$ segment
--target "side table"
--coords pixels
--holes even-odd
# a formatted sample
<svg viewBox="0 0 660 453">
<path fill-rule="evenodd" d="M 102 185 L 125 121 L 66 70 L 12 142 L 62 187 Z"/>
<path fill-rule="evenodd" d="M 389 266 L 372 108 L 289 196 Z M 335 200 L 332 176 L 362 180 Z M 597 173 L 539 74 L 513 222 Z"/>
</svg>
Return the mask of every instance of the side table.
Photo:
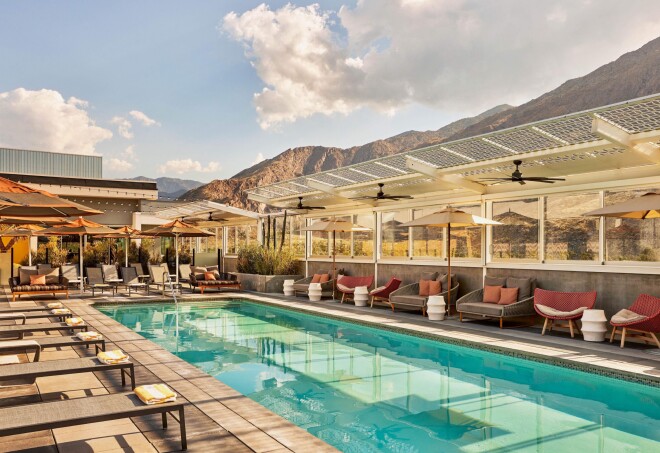
<svg viewBox="0 0 660 453">
<path fill-rule="evenodd" d="M 604 341 L 607 330 L 607 319 L 603 310 L 593 309 L 588 309 L 583 312 L 581 320 L 582 324 L 581 329 L 583 334 L 583 338 L 585 341 L 596 342 L 600 342 Z"/>
</svg>

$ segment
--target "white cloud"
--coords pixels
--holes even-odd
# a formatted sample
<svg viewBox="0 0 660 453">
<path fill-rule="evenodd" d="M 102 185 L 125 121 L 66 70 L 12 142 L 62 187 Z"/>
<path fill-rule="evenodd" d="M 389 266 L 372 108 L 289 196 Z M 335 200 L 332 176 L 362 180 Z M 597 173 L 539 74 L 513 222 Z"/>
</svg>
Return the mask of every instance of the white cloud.
<svg viewBox="0 0 660 453">
<path fill-rule="evenodd" d="M 391 1 L 359 0 L 354 7 L 343 6 L 337 13 L 322 11 L 318 5 L 299 7 L 289 4 L 274 11 L 264 4 L 241 14 L 231 12 L 224 17 L 221 26 L 228 35 L 242 44 L 265 87 L 253 96 L 259 122 L 263 129 L 316 114 L 346 114 L 365 107 L 389 114 L 413 102 L 437 108 L 476 111 L 502 102 L 519 103 L 539 95 L 570 78 L 582 75 L 655 38 L 660 27 L 660 1 L 638 0 L 634 8 L 617 0 L 586 1 L 562 0 L 544 3 L 509 0 L 494 2 L 410 0 Z"/>
<path fill-rule="evenodd" d="M 179 160 L 169 160 L 159 167 L 160 174 L 182 174 L 195 172 L 202 173 L 210 173 L 220 171 L 220 166 L 218 162 L 210 162 L 203 164 L 198 161 L 195 161 L 191 159 L 183 159 Z"/>
<path fill-rule="evenodd" d="M 109 159 L 104 159 L 104 163 L 109 170 L 120 172 L 126 172 L 131 170 L 135 167 L 131 162 L 117 158 L 107 158 Z"/>
<path fill-rule="evenodd" d="M 264 155 L 260 151 L 255 158 L 255 160 L 251 162 L 250 166 L 253 166 L 258 164 L 264 161 L 265 159 Z"/>
<path fill-rule="evenodd" d="M 44 89 L 35 91 L 19 88 L 6 92 L 0 92 L 0 146 L 12 148 L 40 150 L 77 154 L 94 154 L 97 143 L 112 138 L 112 132 L 95 124 L 85 109 L 88 105 L 86 101 L 71 97 L 67 100 L 57 91 Z"/>
<path fill-rule="evenodd" d="M 146 127 L 154 126 L 154 125 L 158 126 L 162 125 L 160 123 L 153 119 L 149 117 L 144 113 L 140 111 L 134 110 L 133 110 L 129 112 L 129 115 Z"/>
<path fill-rule="evenodd" d="M 124 117 L 118 116 L 114 116 L 111 121 L 111 124 L 116 125 L 119 135 L 127 139 L 130 139 L 134 137 L 132 130 L 132 123 Z"/>
</svg>

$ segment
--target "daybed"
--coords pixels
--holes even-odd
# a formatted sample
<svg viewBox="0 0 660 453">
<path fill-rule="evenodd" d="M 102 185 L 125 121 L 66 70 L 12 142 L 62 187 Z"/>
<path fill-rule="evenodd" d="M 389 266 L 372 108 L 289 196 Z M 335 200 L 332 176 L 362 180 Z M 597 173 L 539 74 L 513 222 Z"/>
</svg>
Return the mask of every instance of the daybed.
<svg viewBox="0 0 660 453">
<path fill-rule="evenodd" d="M 470 317 L 499 319 L 500 328 L 503 328 L 503 323 L 505 319 L 528 317 L 534 318 L 536 314 L 534 307 L 534 291 L 536 287 L 536 280 L 532 278 L 500 277 L 485 276 L 484 281 L 484 288 L 473 291 L 457 299 L 456 306 L 461 323 L 465 316 Z M 491 288 L 517 288 L 517 293 L 515 300 L 499 297 L 495 299 L 484 298 L 484 291 L 486 287 Z"/>
<path fill-rule="evenodd" d="M 24 266 L 19 269 L 19 276 L 10 278 L 9 284 L 12 294 L 12 301 L 15 301 L 18 295 L 19 299 L 21 295 L 50 294 L 64 293 L 68 299 L 69 295 L 69 289 L 68 280 L 64 277 L 60 275 L 59 268 L 52 269 L 46 274 L 39 274 L 36 267 L 30 267 Z"/>
<path fill-rule="evenodd" d="M 422 274 L 419 282 L 418 282 L 401 287 L 390 294 L 389 300 L 393 310 L 395 306 L 413 307 L 421 310 L 423 315 L 426 316 L 426 306 L 429 295 L 439 295 L 444 297 L 447 303 L 449 309 L 450 301 L 455 301 L 459 286 L 459 282 L 455 275 L 451 276 L 452 287 L 450 292 L 446 287 L 447 283 L 447 273 L 439 276 L 437 272 Z M 440 282 L 441 290 L 439 293 L 426 295 L 420 294 L 420 281 L 432 281 Z"/>
<path fill-rule="evenodd" d="M 238 281 L 237 276 L 229 273 L 223 273 L 205 268 L 195 267 L 190 275 L 189 280 L 193 293 L 197 287 L 202 295 L 205 289 L 210 288 L 220 289 L 223 288 L 230 288 L 241 289 L 241 283 Z"/>
</svg>

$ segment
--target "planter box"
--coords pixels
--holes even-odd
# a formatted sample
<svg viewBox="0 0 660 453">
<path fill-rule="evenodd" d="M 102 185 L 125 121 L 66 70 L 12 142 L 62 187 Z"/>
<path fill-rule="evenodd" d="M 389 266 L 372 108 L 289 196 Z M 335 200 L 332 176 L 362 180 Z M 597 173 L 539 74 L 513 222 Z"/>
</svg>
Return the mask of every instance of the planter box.
<svg viewBox="0 0 660 453">
<path fill-rule="evenodd" d="M 305 277 L 302 275 L 262 275 L 231 272 L 239 277 L 237 278 L 241 283 L 241 289 L 266 293 L 274 293 L 283 294 L 283 282 L 288 279 L 299 280 Z"/>
</svg>

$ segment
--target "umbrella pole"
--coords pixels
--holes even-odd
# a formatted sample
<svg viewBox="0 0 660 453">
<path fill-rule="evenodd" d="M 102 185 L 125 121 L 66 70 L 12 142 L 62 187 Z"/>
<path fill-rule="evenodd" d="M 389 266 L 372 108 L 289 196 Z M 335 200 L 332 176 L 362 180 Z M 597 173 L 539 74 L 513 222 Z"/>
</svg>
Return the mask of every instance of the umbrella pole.
<svg viewBox="0 0 660 453">
<path fill-rule="evenodd" d="M 451 316 L 451 287 L 452 289 L 451 282 L 451 251 L 450 247 L 451 237 L 451 225 L 449 222 L 447 225 L 447 243 L 446 250 L 447 248 L 448 271 L 448 287 L 447 314 Z"/>
<path fill-rule="evenodd" d="M 336 235 L 336 231 L 332 230 L 332 247 L 333 269 L 333 277 L 332 296 L 333 300 L 335 299 L 335 295 L 336 279 L 336 250 L 335 245 Z"/>
<path fill-rule="evenodd" d="M 175 268 L 176 280 L 177 286 L 179 283 L 179 274 L 178 270 L 179 266 L 179 262 L 178 243 L 178 235 L 175 235 L 175 243 L 174 241 L 175 249 Z"/>
<path fill-rule="evenodd" d="M 79 275 L 80 279 L 80 290 L 81 294 L 83 293 L 84 289 L 83 281 L 84 279 L 83 274 L 84 276 L 83 267 L 83 234 L 79 235 L 79 265 L 80 271 Z"/>
<path fill-rule="evenodd" d="M 28 265 L 31 266 L 32 266 L 32 262 L 31 251 L 32 253 L 31 244 L 31 240 L 32 236 L 30 235 L 28 235 Z M 13 267 L 13 262 L 12 265 Z"/>
<path fill-rule="evenodd" d="M 129 259 L 128 258 L 128 252 L 130 243 L 130 241 L 128 234 L 125 238 L 125 245 L 124 243 L 125 251 L 125 267 L 128 268 Z"/>
</svg>

